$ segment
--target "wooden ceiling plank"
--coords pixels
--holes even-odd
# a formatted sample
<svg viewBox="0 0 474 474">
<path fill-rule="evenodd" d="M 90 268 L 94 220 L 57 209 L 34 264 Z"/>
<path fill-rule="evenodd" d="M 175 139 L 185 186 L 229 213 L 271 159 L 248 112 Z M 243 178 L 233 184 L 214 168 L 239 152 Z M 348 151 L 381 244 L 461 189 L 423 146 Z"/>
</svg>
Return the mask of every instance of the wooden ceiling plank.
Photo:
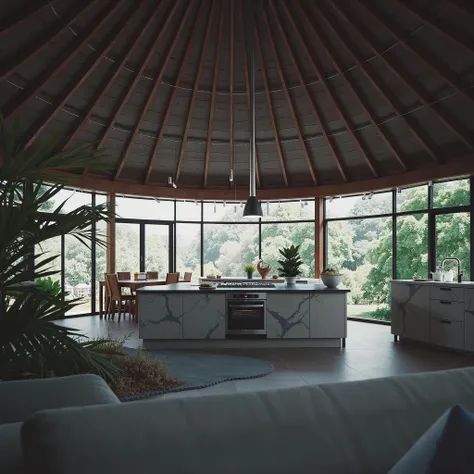
<svg viewBox="0 0 474 474">
<path fill-rule="evenodd" d="M 4 106 L 2 110 L 4 119 L 8 119 L 12 114 L 25 105 L 27 101 L 36 95 L 44 86 L 48 82 L 52 79 L 68 64 L 73 60 L 79 51 L 111 16 L 115 13 L 124 0 L 118 0 L 111 9 L 108 4 L 94 20 L 86 31 L 84 35 L 78 37 L 72 42 L 71 46 L 62 52 L 51 67 L 49 67 L 34 80 L 32 84 L 28 86 L 23 91 Z"/>
<path fill-rule="evenodd" d="M 246 92 L 247 108 L 249 115 L 249 134 L 251 133 L 250 128 L 250 85 L 248 64 L 247 57 L 246 37 L 244 25 L 243 6 L 242 7 L 243 2 L 239 1 L 238 3 L 239 7 L 239 18 L 240 32 L 243 42 L 243 46 L 242 50 Z M 255 152 L 256 164 L 256 181 L 257 187 L 261 187 L 262 185 L 260 173 L 259 160 L 258 150 L 256 148 Z"/>
<path fill-rule="evenodd" d="M 256 48 L 262 66 L 261 71 L 264 84 L 266 99 L 272 125 L 273 132 L 283 178 L 285 185 L 289 187 L 289 183 L 285 160 L 284 159 L 280 141 L 270 92 L 264 59 L 259 32 L 256 24 L 254 29 Z"/>
<path fill-rule="evenodd" d="M 380 128 L 375 118 L 365 105 L 362 99 L 355 88 L 344 73 L 336 58 L 335 54 L 331 52 L 330 47 L 325 37 L 318 32 L 315 26 L 303 12 L 303 16 L 309 24 L 318 42 L 323 48 L 326 54 L 333 65 L 337 72 L 353 95 L 372 125 L 378 132 L 390 151 L 399 163 L 403 170 L 407 169 L 405 162 L 397 148 L 394 140 Z M 358 142 L 364 156 L 366 154 L 356 132 L 353 129 L 350 119 L 344 111 L 344 108 L 337 97 L 331 90 L 327 84 L 322 69 L 316 62 L 312 55 L 308 44 L 301 33 L 298 36 L 307 54 L 315 73 L 332 102 L 347 130 L 357 145 Z M 296 22 L 293 21 L 293 27 L 297 29 Z M 324 124 L 324 121 L 320 123 Z"/>
<path fill-rule="evenodd" d="M 30 1 L 27 7 L 20 8 L 9 17 L 4 20 L 0 23 L 0 35 L 6 33 L 11 29 L 18 26 L 22 23 L 38 13 L 50 4 L 50 0 Z"/>
<path fill-rule="evenodd" d="M 48 107 L 39 117 L 25 134 L 28 137 L 25 146 L 28 147 L 36 140 L 47 125 L 53 118 L 63 107 L 69 99 L 83 84 L 96 67 L 99 65 L 104 57 L 110 50 L 117 40 L 119 35 L 133 17 L 133 13 L 137 11 L 136 5 L 132 5 L 122 16 L 117 23 L 104 40 L 102 44 L 98 46 L 86 63 L 83 70 L 81 70 L 81 76 L 78 81 L 73 82 L 61 93 L 59 97 L 53 101 L 52 107 Z"/>
<path fill-rule="evenodd" d="M 132 54 L 137 44 L 141 40 L 159 11 L 159 7 L 155 7 L 153 13 L 145 18 L 145 21 L 141 23 L 135 31 L 135 33 L 130 43 L 124 48 L 126 52 L 120 61 L 117 60 L 108 74 L 91 99 L 90 104 L 86 112 L 74 127 L 68 134 L 68 138 L 65 144 L 64 148 L 70 145 L 74 140 L 82 126 L 89 120 L 95 107 L 99 104 L 110 89 L 119 75 Z"/>
<path fill-rule="evenodd" d="M 405 115 L 400 106 L 396 103 L 396 99 L 392 95 L 371 72 L 358 57 L 358 53 L 351 43 L 345 39 L 340 31 L 321 11 L 315 2 L 312 6 L 318 10 L 318 15 L 333 33 L 344 45 L 354 61 L 365 76 L 381 96 L 394 110 L 399 118 L 403 120 L 412 134 L 419 142 L 434 161 L 437 162 L 441 161 L 437 151 L 428 138 L 423 136 L 423 132 L 419 129 L 418 125 L 409 115 Z"/>
<path fill-rule="evenodd" d="M 447 28 L 438 20 L 413 4 L 412 0 L 395 0 L 398 4 L 402 6 L 413 16 L 436 31 L 441 35 L 462 47 L 471 54 L 474 54 L 474 45 L 460 34 L 452 29 Z"/>
<path fill-rule="evenodd" d="M 289 93 L 287 81 L 283 73 L 280 60 L 270 26 L 267 14 L 264 7 L 262 10 L 262 15 L 268 35 L 273 55 L 275 59 L 278 73 L 285 95 L 291 115 L 295 124 L 299 141 L 307 161 L 309 173 L 314 184 L 317 184 L 318 180 L 312 159 L 302 134 L 300 124 L 293 105 L 292 99 Z M 304 81 L 297 65 L 291 49 L 289 49 L 290 55 L 292 59 L 299 76 L 301 84 L 304 86 Z M 273 5 L 271 1 L 269 4 L 273 10 Z"/>
<path fill-rule="evenodd" d="M 453 3 L 458 7 L 468 13 L 474 15 L 474 6 L 471 1 L 471 3 L 467 3 L 466 0 L 449 0 L 449 2 Z"/>
<path fill-rule="evenodd" d="M 97 148 L 102 148 L 110 131 L 113 127 L 117 118 L 128 101 L 131 95 L 134 91 L 153 55 L 156 47 L 161 36 L 161 28 L 157 28 L 152 44 L 148 51 L 147 55 L 144 59 L 139 69 L 134 72 L 132 81 L 125 89 L 124 93 L 118 101 L 111 118 L 100 135 L 98 142 Z M 162 0 L 156 10 L 154 16 L 158 13 L 160 17 L 164 14 L 163 10 L 166 2 Z"/>
<path fill-rule="evenodd" d="M 5 62 L 0 73 L 0 81 L 4 79 L 10 75 L 23 63 L 34 56 L 45 48 L 51 40 L 52 40 L 72 23 L 82 13 L 94 4 L 98 0 L 93 0 L 89 2 L 80 3 L 68 12 L 64 18 L 58 19 L 56 23 L 39 37 L 35 39 L 34 43 L 29 44 L 20 52 L 15 53 L 11 60 L 12 61 Z"/>
<path fill-rule="evenodd" d="M 230 42 L 229 65 L 229 168 L 230 172 L 233 172 L 234 162 L 234 111 L 233 107 L 234 81 L 234 46 L 235 36 L 234 13 L 234 0 L 231 0 L 230 5 Z M 229 181 L 229 185 L 232 187 L 233 183 Z"/>
<path fill-rule="evenodd" d="M 473 140 L 467 134 L 463 132 L 463 126 L 455 122 L 453 118 L 448 117 L 447 113 L 441 110 L 438 110 L 431 106 L 430 101 L 427 96 L 426 91 L 422 90 L 409 76 L 399 69 L 397 65 L 387 59 L 387 55 L 380 50 L 371 34 L 356 21 L 353 16 L 349 16 L 342 8 L 335 3 L 331 2 L 332 6 L 336 11 L 369 46 L 373 54 L 378 56 L 381 61 L 385 64 L 387 68 L 415 94 L 424 106 L 433 111 L 439 121 L 463 142 L 470 151 L 474 150 Z"/>
<path fill-rule="evenodd" d="M 221 9 L 217 37 L 213 77 L 213 82 L 211 94 L 211 101 L 210 105 L 208 125 L 205 156 L 204 171 L 204 187 L 207 187 L 208 181 L 208 176 L 210 157 L 212 142 L 212 136 L 214 116 L 215 105 L 217 85 L 219 70 L 219 62 L 224 15 L 224 9 L 221 3 Z"/>
<path fill-rule="evenodd" d="M 186 122 L 177 162 L 175 177 L 175 183 L 178 184 L 181 171 L 188 134 L 194 110 L 196 96 L 202 70 L 204 56 L 207 50 L 207 45 L 209 40 L 212 21 L 216 6 L 216 0 L 212 0 L 211 9 L 208 18 L 205 37 L 202 45 L 198 63 L 198 67 L 194 82 L 192 94 L 188 109 Z"/>
<path fill-rule="evenodd" d="M 170 114 L 181 78 L 192 43 L 192 39 L 195 31 L 196 31 L 198 23 L 198 19 L 204 7 L 204 2 L 201 2 L 196 14 L 193 24 L 193 28 L 189 35 L 183 58 L 180 64 L 180 68 L 176 80 L 166 107 L 166 110 L 159 129 L 153 148 L 151 155 L 148 162 L 147 169 L 143 182 L 146 186 L 150 178 L 153 168 L 153 164 L 156 158 L 158 147 L 162 139 L 168 118 Z"/>
<path fill-rule="evenodd" d="M 180 38 L 185 25 L 189 16 L 193 2 L 191 1 L 187 3 L 185 12 L 179 23 L 179 27 L 177 31 L 173 36 L 173 40 L 171 45 L 168 49 L 166 57 L 161 66 L 158 74 L 154 80 L 153 86 L 149 93 L 147 98 L 141 109 L 139 118 L 132 132 L 129 136 L 126 147 L 119 160 L 114 178 L 114 180 L 118 178 L 130 153 L 135 139 L 141 127 L 142 123 L 155 96 L 157 90 L 161 83 L 162 79 L 177 43 Z M 166 22 L 160 30 L 160 35 L 165 32 L 168 27 L 170 22 L 178 8 L 179 2 L 175 2 L 172 11 L 168 14 Z"/>
</svg>

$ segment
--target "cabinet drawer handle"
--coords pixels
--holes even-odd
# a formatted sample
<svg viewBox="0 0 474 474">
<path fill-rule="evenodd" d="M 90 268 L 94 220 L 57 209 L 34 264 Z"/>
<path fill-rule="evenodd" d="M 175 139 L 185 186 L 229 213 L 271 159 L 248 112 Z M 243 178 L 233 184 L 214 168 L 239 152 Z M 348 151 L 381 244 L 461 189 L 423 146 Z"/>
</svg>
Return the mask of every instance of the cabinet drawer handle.
<svg viewBox="0 0 474 474">
<path fill-rule="evenodd" d="M 440 287 L 440 291 L 450 291 L 453 289 L 446 287 Z"/>
<path fill-rule="evenodd" d="M 446 319 L 442 319 L 439 321 L 443 324 L 451 324 L 451 321 L 450 321 Z"/>
<path fill-rule="evenodd" d="M 450 306 L 451 302 L 450 301 L 444 300 L 440 300 L 440 303 L 443 304 L 449 304 Z"/>
</svg>

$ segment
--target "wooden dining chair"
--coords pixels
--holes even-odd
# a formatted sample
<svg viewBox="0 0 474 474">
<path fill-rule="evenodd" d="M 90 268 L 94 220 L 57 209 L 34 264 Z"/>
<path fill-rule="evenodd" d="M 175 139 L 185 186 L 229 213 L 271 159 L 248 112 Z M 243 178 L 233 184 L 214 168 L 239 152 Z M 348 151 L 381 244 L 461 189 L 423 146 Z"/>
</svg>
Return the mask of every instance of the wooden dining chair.
<svg viewBox="0 0 474 474">
<path fill-rule="evenodd" d="M 135 317 L 136 295 L 122 295 L 117 274 L 106 274 L 106 285 L 108 285 L 110 293 L 109 304 L 106 310 L 106 314 L 113 319 L 116 311 L 118 312 L 118 319 L 120 322 L 121 315 L 123 310 L 125 318 L 125 311 L 128 307 L 129 314 L 133 317 Z"/>
<path fill-rule="evenodd" d="M 131 272 L 117 272 L 118 280 L 131 280 Z"/>
<path fill-rule="evenodd" d="M 147 279 L 152 280 L 157 280 L 159 278 L 158 273 L 159 272 L 154 271 L 150 271 L 148 272 L 147 273 Z"/>
<path fill-rule="evenodd" d="M 166 284 L 174 284 L 178 283 L 179 279 L 179 273 L 167 273 L 166 278 Z"/>
<path fill-rule="evenodd" d="M 185 272 L 184 275 L 183 281 L 186 282 L 191 282 L 192 274 L 192 272 Z"/>
</svg>

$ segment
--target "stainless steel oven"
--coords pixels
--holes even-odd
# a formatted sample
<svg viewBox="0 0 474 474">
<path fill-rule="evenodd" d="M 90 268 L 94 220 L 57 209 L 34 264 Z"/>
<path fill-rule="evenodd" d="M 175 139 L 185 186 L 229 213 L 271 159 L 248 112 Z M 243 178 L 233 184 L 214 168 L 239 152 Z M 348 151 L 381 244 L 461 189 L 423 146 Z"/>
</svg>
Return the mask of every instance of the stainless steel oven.
<svg viewBox="0 0 474 474">
<path fill-rule="evenodd" d="M 243 292 L 233 292 L 226 293 L 226 335 L 231 336 L 257 336 L 264 337 L 266 334 L 266 293 Z"/>
</svg>

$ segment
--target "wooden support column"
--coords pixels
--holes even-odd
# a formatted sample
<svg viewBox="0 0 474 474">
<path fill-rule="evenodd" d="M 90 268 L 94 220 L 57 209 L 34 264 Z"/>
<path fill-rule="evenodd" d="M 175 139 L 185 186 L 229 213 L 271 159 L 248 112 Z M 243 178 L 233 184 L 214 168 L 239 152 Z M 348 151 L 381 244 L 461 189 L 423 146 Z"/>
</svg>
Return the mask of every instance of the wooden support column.
<svg viewBox="0 0 474 474">
<path fill-rule="evenodd" d="M 315 200 L 315 268 L 315 277 L 319 278 L 321 273 L 323 269 L 324 259 L 324 198 L 316 197 Z"/>
<path fill-rule="evenodd" d="M 112 216 L 107 224 L 106 231 L 106 240 L 107 244 L 106 257 L 106 269 L 107 273 L 116 273 L 116 220 L 115 215 Z M 115 193 L 107 193 L 107 203 L 109 207 L 115 212 L 116 206 L 116 197 Z"/>
</svg>

